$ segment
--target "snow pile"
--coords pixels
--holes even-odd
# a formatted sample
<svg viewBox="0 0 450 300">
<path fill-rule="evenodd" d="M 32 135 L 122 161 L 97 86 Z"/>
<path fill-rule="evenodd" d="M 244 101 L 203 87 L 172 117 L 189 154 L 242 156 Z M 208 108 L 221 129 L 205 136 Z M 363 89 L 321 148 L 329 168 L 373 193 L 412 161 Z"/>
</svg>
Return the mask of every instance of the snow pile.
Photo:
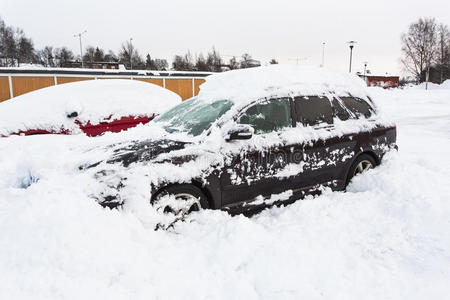
<svg viewBox="0 0 450 300">
<path fill-rule="evenodd" d="M 75 112 L 79 115 L 76 119 L 83 123 L 89 121 L 93 124 L 97 124 L 101 121 L 110 117 L 115 118 L 126 116 L 149 116 L 162 113 L 181 102 L 180 96 L 168 90 L 156 85 L 135 80 L 113 79 L 106 80 L 89 80 L 58 85 L 38 90 L 19 96 L 7 101 L 0 103 L 0 135 L 6 135 L 11 132 L 16 132 L 21 130 L 36 129 L 57 130 L 62 127 L 74 131 L 78 129 L 74 122 L 67 115 Z"/>
<path fill-rule="evenodd" d="M 444 81 L 440 86 L 441 89 L 450 89 L 450 80 L 448 79 Z"/>
<path fill-rule="evenodd" d="M 300 201 L 286 207 L 269 209 L 251 218 L 241 216 L 231 217 L 222 211 L 204 211 L 193 215 L 184 223 L 178 223 L 173 231 L 154 231 L 153 212 L 146 203 L 135 202 L 121 210 L 103 209 L 85 193 L 92 181 L 77 169 L 86 150 L 126 137 L 144 133 L 144 127 L 128 132 L 91 139 L 84 136 L 49 136 L 13 137 L 0 140 L 0 276 L 0 299 L 261 299 L 446 299 L 450 291 L 450 198 L 450 157 L 447 152 L 450 147 L 450 91 L 390 90 L 371 88 L 370 93 L 382 109 L 397 122 L 399 153 L 391 153 L 379 167 L 355 178 L 346 192 L 326 192 L 321 196 Z M 148 191 L 135 190 L 133 197 L 140 197 Z M 270 202 L 284 195 L 272 196 Z"/>
<path fill-rule="evenodd" d="M 284 65 L 272 65 L 272 66 L 235 70 L 217 74 L 207 77 L 205 83 L 200 86 L 199 99 L 205 101 L 223 100 L 224 99 L 236 102 L 246 102 L 266 97 L 300 96 L 327 95 L 334 94 L 341 96 L 347 96 L 350 94 L 365 99 L 367 98 L 366 90 L 366 86 L 363 80 L 355 75 L 343 72 L 330 70 L 323 68 L 318 68 L 302 66 Z"/>
<path fill-rule="evenodd" d="M 417 85 L 413 85 L 411 88 L 415 89 L 419 89 L 426 90 L 424 89 L 433 90 L 446 89 L 450 89 L 450 80 L 446 80 L 441 84 L 437 84 L 430 82 L 427 83 L 423 82 Z"/>
</svg>

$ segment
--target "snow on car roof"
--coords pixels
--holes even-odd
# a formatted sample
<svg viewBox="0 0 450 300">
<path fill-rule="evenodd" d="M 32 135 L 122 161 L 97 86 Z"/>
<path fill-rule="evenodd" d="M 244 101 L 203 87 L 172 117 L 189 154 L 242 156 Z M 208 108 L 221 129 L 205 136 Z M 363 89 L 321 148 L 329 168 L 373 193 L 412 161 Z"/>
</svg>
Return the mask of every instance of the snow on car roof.
<svg viewBox="0 0 450 300">
<path fill-rule="evenodd" d="M 104 80 L 89 80 L 58 85 L 34 91 L 11 99 L 0 104 L 0 135 L 30 129 L 43 129 L 47 130 L 58 129 L 63 125 L 65 129 L 74 130 L 74 123 L 66 116 L 74 112 L 78 113 L 77 119 L 83 122 L 90 121 L 93 125 L 108 117 L 119 118 L 125 116 L 149 116 L 162 113 L 181 102 L 180 96 L 168 90 L 156 85 L 136 80 L 118 79 L 106 79 Z"/>
<path fill-rule="evenodd" d="M 290 95 L 299 96 L 325 95 L 335 94 L 339 96 L 345 96 L 349 94 L 366 99 L 367 97 L 366 86 L 363 80 L 357 76 L 349 73 L 321 68 L 291 65 L 270 65 L 272 66 L 259 67 L 247 69 L 236 70 L 212 75 L 206 78 L 206 82 L 200 86 L 200 92 L 197 98 L 203 101 L 212 101 L 226 99 L 236 102 L 248 102 L 256 99 L 270 97 L 280 97 Z"/>
</svg>

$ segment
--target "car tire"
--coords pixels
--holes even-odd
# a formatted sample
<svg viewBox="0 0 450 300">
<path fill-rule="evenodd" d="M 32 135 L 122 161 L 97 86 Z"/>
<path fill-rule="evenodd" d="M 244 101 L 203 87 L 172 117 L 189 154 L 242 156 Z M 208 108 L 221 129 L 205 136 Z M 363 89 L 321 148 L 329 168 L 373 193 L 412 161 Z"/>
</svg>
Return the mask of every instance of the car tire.
<svg viewBox="0 0 450 300">
<path fill-rule="evenodd" d="M 190 211 L 197 211 L 201 209 L 205 209 L 209 208 L 208 200 L 206 196 L 201 189 L 193 185 L 189 184 L 180 184 L 178 185 L 172 185 L 164 188 L 157 194 L 155 198 L 152 202 L 152 204 L 160 198 L 160 197 L 168 195 L 174 195 L 177 200 L 186 200 L 194 198 L 197 199 L 196 203 L 197 203 L 196 207 L 188 210 Z"/>
<path fill-rule="evenodd" d="M 350 168 L 347 176 L 346 185 L 350 184 L 351 179 L 359 174 L 368 171 L 366 170 L 372 169 L 377 166 L 376 165 L 376 161 L 371 155 L 367 154 L 360 154 L 353 163 Z"/>
</svg>

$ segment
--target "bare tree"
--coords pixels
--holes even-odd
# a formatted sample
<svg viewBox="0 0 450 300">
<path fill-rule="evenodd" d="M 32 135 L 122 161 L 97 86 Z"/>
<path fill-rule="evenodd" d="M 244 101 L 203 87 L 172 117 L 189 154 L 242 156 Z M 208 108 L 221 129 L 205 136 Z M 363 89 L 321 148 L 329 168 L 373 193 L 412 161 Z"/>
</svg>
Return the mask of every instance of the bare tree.
<svg viewBox="0 0 450 300">
<path fill-rule="evenodd" d="M 209 68 L 207 62 L 204 57 L 202 53 L 200 53 L 197 57 L 196 61 L 195 68 L 197 71 L 209 71 Z"/>
<path fill-rule="evenodd" d="M 179 55 L 175 55 L 173 60 L 172 63 L 172 69 L 178 71 L 185 71 L 189 69 L 189 66 L 187 62 L 185 61 L 184 56 Z"/>
<path fill-rule="evenodd" d="M 229 61 L 229 66 L 230 70 L 239 69 L 239 62 L 238 62 L 236 57 L 234 55 Z"/>
<path fill-rule="evenodd" d="M 154 61 L 155 66 L 156 70 L 160 70 L 164 71 L 168 69 L 168 63 L 166 59 L 160 59 L 156 58 Z"/>
<path fill-rule="evenodd" d="M 242 55 L 242 59 L 240 63 L 240 67 L 243 68 L 247 68 L 249 66 L 249 62 L 252 60 L 252 56 L 250 54 L 246 53 L 245 53 Z"/>
<path fill-rule="evenodd" d="M 118 62 L 118 59 L 115 53 L 111 50 L 110 49 L 106 55 L 105 53 L 104 60 L 104 61 L 109 62 Z"/>
<path fill-rule="evenodd" d="M 428 83 L 429 70 L 436 57 L 437 52 L 438 54 L 437 39 L 438 36 L 437 31 L 437 25 L 434 18 L 421 18 L 416 22 L 411 24 L 407 33 L 401 35 L 403 57 L 402 57 L 401 61 L 406 71 L 412 74 L 419 79 L 422 73 L 426 71 L 426 80 Z"/>
<path fill-rule="evenodd" d="M 145 69 L 145 63 L 138 51 L 131 42 L 132 41 L 126 41 L 126 42 L 122 44 L 121 49 L 119 52 L 119 62 L 123 64 L 129 69 Z"/>
<path fill-rule="evenodd" d="M 3 65 L 6 66 L 15 66 L 16 57 L 17 53 L 16 41 L 14 35 L 14 29 L 5 25 L 4 26 L 4 22 L 3 25 L 0 29 L 0 35 L 1 33 L 0 40 L 0 55 L 3 61 Z"/>
<path fill-rule="evenodd" d="M 56 48 L 54 52 L 57 63 L 59 67 L 66 67 L 68 63 L 74 59 L 74 55 L 72 51 L 65 47 L 60 47 L 62 48 Z"/>
<path fill-rule="evenodd" d="M 154 64 L 154 60 L 151 58 L 150 54 L 147 54 L 146 56 L 146 60 L 145 65 L 147 70 L 154 70 L 155 68 Z"/>
<path fill-rule="evenodd" d="M 440 82 L 442 83 L 446 77 L 448 78 L 450 70 L 450 33 L 449 29 L 447 25 L 441 23 L 438 27 L 438 38 L 439 58 L 439 62 Z"/>
<path fill-rule="evenodd" d="M 30 63 L 33 61 L 34 51 L 34 47 L 32 41 L 28 38 L 24 36 L 26 35 L 21 34 L 18 38 L 17 36 L 16 44 L 17 50 L 16 48 L 17 60 L 18 66 L 20 66 L 20 63 Z"/>
<path fill-rule="evenodd" d="M 54 51 L 52 46 L 45 46 L 44 49 L 38 51 L 37 55 L 38 57 L 39 63 L 46 67 L 54 67 L 55 65 L 55 60 Z"/>
<path fill-rule="evenodd" d="M 84 52 L 83 59 L 84 62 L 88 62 L 91 63 L 95 61 L 95 57 L 94 59 L 95 53 L 95 48 L 92 46 L 87 46 Z"/>
<path fill-rule="evenodd" d="M 184 56 L 184 60 L 186 64 L 186 66 L 185 70 L 189 71 L 193 71 L 194 69 L 194 61 L 193 56 L 189 50 L 188 51 Z"/>
<path fill-rule="evenodd" d="M 104 51 L 98 47 L 96 47 L 94 54 L 94 61 L 97 62 L 102 62 L 106 61 L 103 59 L 105 58 Z"/>
<path fill-rule="evenodd" d="M 279 62 L 274 58 L 272 58 L 269 62 L 269 64 L 278 64 Z"/>
<path fill-rule="evenodd" d="M 207 57 L 206 62 L 208 66 L 209 71 L 214 72 L 221 72 L 222 62 L 222 60 L 220 54 L 216 50 L 214 46 L 211 51 L 212 52 L 209 52 Z"/>
<path fill-rule="evenodd" d="M 181 56 L 182 55 L 175 55 L 175 56 L 172 63 L 172 67 L 174 70 L 181 71 L 190 71 L 194 70 L 194 64 L 192 55 L 189 50 L 185 55 Z"/>
<path fill-rule="evenodd" d="M 147 54 L 145 64 L 145 68 L 148 70 L 167 70 L 168 66 L 167 60 L 163 59 L 157 59 L 159 58 L 152 59 L 150 55 L 151 54 Z"/>
</svg>

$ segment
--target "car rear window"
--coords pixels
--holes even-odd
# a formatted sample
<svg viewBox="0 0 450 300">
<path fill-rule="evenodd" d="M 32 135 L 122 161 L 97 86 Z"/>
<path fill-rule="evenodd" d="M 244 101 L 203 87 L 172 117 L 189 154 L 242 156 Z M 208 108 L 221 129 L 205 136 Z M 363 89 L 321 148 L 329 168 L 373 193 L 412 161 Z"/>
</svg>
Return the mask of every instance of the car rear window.
<svg viewBox="0 0 450 300">
<path fill-rule="evenodd" d="M 374 112 L 373 109 L 365 100 L 357 98 L 351 97 L 342 97 L 339 99 L 341 99 L 343 103 L 350 112 L 355 115 L 356 118 L 361 118 L 359 117 L 363 116 L 366 118 L 370 118 Z"/>
<path fill-rule="evenodd" d="M 313 126 L 322 123 L 333 124 L 333 113 L 332 109 L 331 104 L 328 98 L 324 97 L 311 96 L 309 97 L 294 97 L 295 108 L 297 117 L 297 122 L 302 124 L 305 126 Z"/>
</svg>

